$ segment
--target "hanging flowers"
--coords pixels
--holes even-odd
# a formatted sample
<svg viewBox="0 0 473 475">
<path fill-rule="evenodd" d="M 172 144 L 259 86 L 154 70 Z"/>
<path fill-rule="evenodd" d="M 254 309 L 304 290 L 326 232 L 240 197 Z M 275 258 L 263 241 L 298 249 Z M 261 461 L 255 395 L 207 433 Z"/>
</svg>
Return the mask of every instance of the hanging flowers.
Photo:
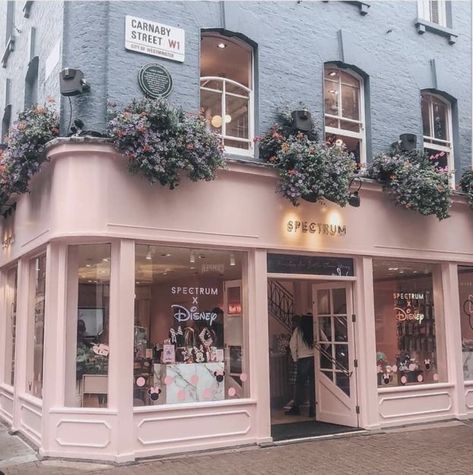
<svg viewBox="0 0 473 475">
<path fill-rule="evenodd" d="M 193 181 L 204 180 L 213 180 L 217 169 L 224 166 L 223 146 L 219 136 L 210 131 L 204 119 L 199 116 L 185 114 L 181 109 L 172 108 L 165 100 L 145 99 L 135 100 L 119 112 L 112 105 L 107 129 L 116 149 L 128 159 L 128 168 L 131 173 L 144 175 L 151 183 L 159 183 L 172 189 L 178 186 L 183 173 Z"/>
</svg>

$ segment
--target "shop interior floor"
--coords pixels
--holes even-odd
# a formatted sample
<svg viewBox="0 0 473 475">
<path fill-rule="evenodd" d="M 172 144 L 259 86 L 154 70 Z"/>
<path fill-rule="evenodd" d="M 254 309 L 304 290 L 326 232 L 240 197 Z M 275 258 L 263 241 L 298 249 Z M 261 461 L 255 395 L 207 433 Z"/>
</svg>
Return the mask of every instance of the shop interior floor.
<svg viewBox="0 0 473 475">
<path fill-rule="evenodd" d="M 329 435 L 354 431 L 358 431 L 360 428 L 356 428 L 333 424 L 310 420 L 312 421 L 297 422 L 272 425 L 271 431 L 274 442 L 275 441 L 318 436 Z"/>
</svg>

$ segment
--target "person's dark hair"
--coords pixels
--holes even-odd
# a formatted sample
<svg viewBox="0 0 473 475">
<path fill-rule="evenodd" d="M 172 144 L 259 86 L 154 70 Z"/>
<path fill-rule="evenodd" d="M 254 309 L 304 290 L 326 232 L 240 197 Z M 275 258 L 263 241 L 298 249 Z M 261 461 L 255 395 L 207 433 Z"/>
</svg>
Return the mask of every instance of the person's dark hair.
<svg viewBox="0 0 473 475">
<path fill-rule="evenodd" d="M 302 336 L 303 341 L 311 348 L 313 347 L 313 317 L 310 315 L 303 315 L 300 320 L 299 326 Z"/>
</svg>

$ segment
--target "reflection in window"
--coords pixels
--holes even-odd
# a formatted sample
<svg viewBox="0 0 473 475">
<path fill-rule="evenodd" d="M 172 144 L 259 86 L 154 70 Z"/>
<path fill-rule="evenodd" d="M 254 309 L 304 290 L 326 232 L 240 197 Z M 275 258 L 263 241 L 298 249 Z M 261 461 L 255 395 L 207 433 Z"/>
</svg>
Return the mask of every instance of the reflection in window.
<svg viewBox="0 0 473 475">
<path fill-rule="evenodd" d="M 35 258 L 30 261 L 30 284 L 32 287 L 32 291 L 29 312 L 29 331 L 28 366 L 27 391 L 35 397 L 42 398 L 43 372 L 44 338 L 45 297 L 46 267 L 46 255 L 44 254 Z"/>
<path fill-rule="evenodd" d="M 401 386 L 413 384 L 438 382 L 445 379 L 444 361 L 439 357 L 436 336 L 436 309 L 434 305 L 433 273 L 437 271 L 434 265 L 406 261 L 402 262 L 373 260 L 376 343 L 376 361 L 379 386 Z"/>
<path fill-rule="evenodd" d="M 109 345 L 109 308 L 111 257 L 111 244 L 91 244 L 85 245 L 69 246 L 68 257 L 69 278 L 68 331 L 68 353 L 66 379 L 66 405 L 76 407 L 107 407 L 108 391 Z"/>
<path fill-rule="evenodd" d="M 425 92 L 421 92 L 421 106 L 423 126 L 423 144 L 424 150 L 429 156 L 436 166 L 438 170 L 447 172 L 453 170 L 453 150 L 451 136 L 451 106 L 447 101 L 435 95 Z"/>
<path fill-rule="evenodd" d="M 462 345 L 463 369 L 464 379 L 467 381 L 473 381 L 473 266 L 458 266 L 458 276 L 460 307 L 460 314 Z"/>
<path fill-rule="evenodd" d="M 241 153 L 252 151 L 253 143 L 252 120 L 253 122 L 252 99 L 252 53 L 251 48 L 239 41 L 214 34 L 209 34 L 202 37 L 201 46 L 201 68 L 200 91 L 201 109 L 211 129 L 222 136 L 225 147 L 230 151 Z"/>
<path fill-rule="evenodd" d="M 248 397 L 248 364 L 245 344 L 244 309 L 241 288 L 243 253 L 236 252 L 140 245 L 136 245 L 135 281 L 134 377 L 133 394 L 135 406 L 201 402 Z"/>
<path fill-rule="evenodd" d="M 7 272 L 6 277 L 5 304 L 6 302 L 6 326 L 5 357 L 5 382 L 13 387 L 15 376 L 15 351 L 16 329 L 17 288 L 17 267 L 14 267 Z"/>
<path fill-rule="evenodd" d="M 340 69 L 332 65 L 326 65 L 324 71 L 325 130 L 325 139 L 328 144 L 343 147 L 353 154 L 358 164 L 365 162 L 365 139 L 363 117 L 363 106 L 362 93 L 363 83 L 361 79 L 351 73 Z"/>
</svg>

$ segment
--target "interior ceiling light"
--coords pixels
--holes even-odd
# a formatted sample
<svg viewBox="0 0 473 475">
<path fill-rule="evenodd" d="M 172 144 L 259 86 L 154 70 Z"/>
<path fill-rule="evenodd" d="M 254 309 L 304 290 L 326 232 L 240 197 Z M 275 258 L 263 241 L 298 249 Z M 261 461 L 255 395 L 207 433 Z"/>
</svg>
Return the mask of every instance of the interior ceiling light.
<svg viewBox="0 0 473 475">
<path fill-rule="evenodd" d="M 230 254 L 230 266 L 234 266 L 236 265 L 235 258 L 234 254 L 232 254 L 234 253 Z"/>
<path fill-rule="evenodd" d="M 211 125 L 215 128 L 220 128 L 222 125 L 222 117 L 219 115 L 214 115 L 211 120 Z"/>
<path fill-rule="evenodd" d="M 152 260 L 151 250 L 149 246 L 148 245 L 148 250 L 147 254 L 145 258 L 147 260 Z"/>
<path fill-rule="evenodd" d="M 230 123 L 232 119 L 231 115 L 227 114 L 224 117 L 225 122 L 226 124 Z"/>
<path fill-rule="evenodd" d="M 160 255 L 163 257 L 169 257 L 172 255 L 169 253 L 164 253 Z"/>
<path fill-rule="evenodd" d="M 190 256 L 189 262 L 191 263 L 195 263 L 195 255 L 193 251 L 191 251 Z"/>
<path fill-rule="evenodd" d="M 227 44 L 226 44 L 222 42 L 221 42 L 217 44 L 217 47 L 221 49 L 223 49 L 227 47 Z"/>
<path fill-rule="evenodd" d="M 336 72 L 335 71 L 331 71 L 329 74 L 329 76 L 333 77 L 336 76 Z"/>
<path fill-rule="evenodd" d="M 389 267 L 388 270 L 391 271 L 396 271 L 400 268 L 396 267 Z"/>
</svg>

